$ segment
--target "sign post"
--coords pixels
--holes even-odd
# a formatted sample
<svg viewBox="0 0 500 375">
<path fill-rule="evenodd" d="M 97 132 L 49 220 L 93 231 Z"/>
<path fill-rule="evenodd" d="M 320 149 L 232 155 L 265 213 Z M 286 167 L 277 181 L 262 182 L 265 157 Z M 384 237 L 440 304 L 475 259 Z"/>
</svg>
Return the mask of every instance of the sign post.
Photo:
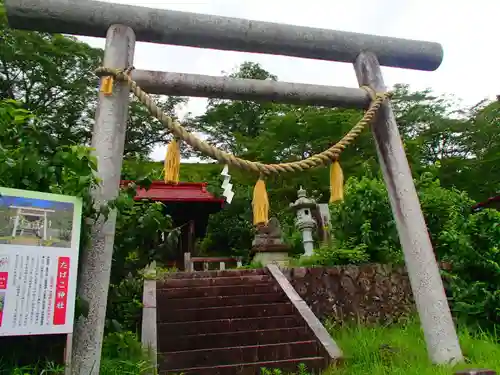
<svg viewBox="0 0 500 375">
<path fill-rule="evenodd" d="M 71 334 L 73 330 L 81 220 L 82 216 L 82 201 L 75 197 L 6 188 L 0 188 L 0 336 L 44 335 L 49 334 Z"/>
</svg>

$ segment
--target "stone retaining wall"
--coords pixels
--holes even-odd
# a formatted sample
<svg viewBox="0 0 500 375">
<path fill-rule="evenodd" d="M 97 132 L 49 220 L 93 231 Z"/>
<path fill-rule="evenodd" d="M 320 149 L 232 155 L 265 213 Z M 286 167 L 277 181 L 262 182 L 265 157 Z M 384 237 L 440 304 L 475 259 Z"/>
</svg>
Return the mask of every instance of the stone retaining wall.
<svg viewBox="0 0 500 375">
<path fill-rule="evenodd" d="M 370 264 L 372 265 L 354 266 L 322 267 L 306 268 L 302 267 L 282 270 L 302 298 L 307 302 L 318 318 L 322 319 L 328 317 L 332 318 L 337 323 L 355 320 L 366 324 L 375 323 L 388 323 L 397 321 L 413 313 L 414 306 L 409 279 L 404 267 L 386 265 Z"/>
</svg>

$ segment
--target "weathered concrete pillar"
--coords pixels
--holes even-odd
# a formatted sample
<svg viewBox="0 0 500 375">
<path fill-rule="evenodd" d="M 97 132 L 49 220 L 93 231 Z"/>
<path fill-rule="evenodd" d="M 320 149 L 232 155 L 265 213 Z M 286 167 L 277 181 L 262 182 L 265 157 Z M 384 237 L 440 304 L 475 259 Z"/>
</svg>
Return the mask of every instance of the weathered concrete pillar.
<svg viewBox="0 0 500 375">
<path fill-rule="evenodd" d="M 381 109 L 377 118 L 371 128 L 374 138 L 381 167 L 389 195 L 390 202 L 395 219 L 400 241 L 404 254 L 412 288 L 424 333 L 430 358 L 434 363 L 441 364 L 458 362 L 463 360 L 454 324 L 448 304 L 439 270 L 428 233 L 402 142 L 390 104 L 385 104 Z M 377 56 L 371 53 L 363 52 L 357 58 L 355 64 L 355 70 L 360 85 L 369 86 L 378 93 L 386 90 Z"/>
<path fill-rule="evenodd" d="M 145 268 L 144 273 L 145 277 L 143 287 L 143 306 L 142 321 L 141 340 L 142 346 L 147 352 L 149 358 L 153 365 L 153 369 L 146 374 L 149 375 L 156 375 L 158 371 L 157 368 L 157 310 L 156 287 L 157 280 L 156 263 L 154 260 L 150 265 Z"/>
<path fill-rule="evenodd" d="M 17 232 L 20 221 L 21 211 L 18 207 L 16 215 L 13 229 L 12 233 L 12 237 L 16 237 L 17 236 Z"/>
<path fill-rule="evenodd" d="M 76 375 L 99 375 L 100 360 L 111 266 L 115 232 L 116 212 L 112 211 L 106 221 L 101 217 L 93 226 L 90 247 L 83 252 L 78 279 L 78 296 L 89 304 L 88 317 L 79 317 L 75 324 L 72 363 L 72 373 Z M 129 90 L 124 84 L 116 82 L 114 86 L 113 93 L 110 97 L 100 93 L 92 142 L 98 161 L 98 176 L 101 180 L 101 185 L 93 194 L 97 206 L 104 204 L 116 197 L 119 190 L 120 176 L 122 164 L 129 103 Z M 125 26 L 119 25 L 113 25 L 108 29 L 104 58 L 104 67 L 123 69 L 132 66 L 135 46 L 135 36 L 133 30 Z"/>
</svg>

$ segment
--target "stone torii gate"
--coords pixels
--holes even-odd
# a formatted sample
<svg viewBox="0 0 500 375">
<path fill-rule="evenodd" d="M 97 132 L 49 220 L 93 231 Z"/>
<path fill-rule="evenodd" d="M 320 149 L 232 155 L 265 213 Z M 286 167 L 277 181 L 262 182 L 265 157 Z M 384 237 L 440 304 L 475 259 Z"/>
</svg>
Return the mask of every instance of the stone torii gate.
<svg viewBox="0 0 500 375">
<path fill-rule="evenodd" d="M 384 66 L 427 71 L 436 70 L 441 63 L 443 54 L 442 47 L 436 43 L 418 41 L 223 17 L 99 2 L 90 0 L 5 0 L 9 24 L 15 28 L 53 33 L 62 33 L 106 38 L 104 67 L 122 69 L 132 66 L 136 41 L 279 55 L 352 63 L 360 85 L 370 86 L 376 92 L 386 91 L 380 67 Z M 385 104 L 371 127 L 405 258 L 411 284 L 424 332 L 430 358 L 435 363 L 457 362 L 463 358 L 436 261 L 391 105 Z M 264 100 L 287 103 L 366 109 L 371 101 L 366 91 L 359 88 L 351 88 L 242 79 L 138 70 L 133 72 L 132 78 L 148 93 L 159 94 L 247 100 Z M 114 237 L 116 214 L 111 214 L 107 222 L 99 222 L 93 227 L 92 249 L 83 253 L 82 271 L 79 277 L 79 295 L 89 300 L 90 310 L 87 318 L 81 317 L 76 325 L 73 361 L 73 374 L 99 374 L 99 362 Z M 102 181 L 101 188 L 93 195 L 99 203 L 114 199 L 119 188 L 128 110 L 129 93 L 125 83 L 117 82 L 112 96 L 100 94 L 92 143 L 98 158 L 98 174 Z"/>
<path fill-rule="evenodd" d="M 14 220 L 14 224 L 12 233 L 12 237 L 16 237 L 18 229 L 21 229 L 21 236 L 23 231 L 27 229 L 34 230 L 38 230 L 43 228 L 43 232 L 40 235 L 43 240 L 47 240 L 47 230 L 49 225 L 49 221 L 47 218 L 47 213 L 54 213 L 56 210 L 38 208 L 34 207 L 11 206 L 8 208 L 16 210 L 16 214 L 13 218 Z M 26 221 L 25 216 L 37 217 L 39 219 L 36 221 L 31 223 Z"/>
</svg>

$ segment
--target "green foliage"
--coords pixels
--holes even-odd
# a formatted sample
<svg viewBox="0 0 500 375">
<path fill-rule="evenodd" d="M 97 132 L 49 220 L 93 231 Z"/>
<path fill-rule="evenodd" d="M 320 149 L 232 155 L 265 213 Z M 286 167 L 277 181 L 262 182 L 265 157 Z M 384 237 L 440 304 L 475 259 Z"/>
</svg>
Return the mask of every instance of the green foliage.
<svg viewBox="0 0 500 375">
<path fill-rule="evenodd" d="M 188 121 L 188 127 L 192 130 L 207 134 L 209 142 L 227 151 L 240 155 L 245 152 L 245 141 L 260 134 L 265 126 L 263 121 L 266 117 L 268 113 L 272 113 L 276 106 L 272 103 L 259 103 L 247 101 L 231 101 L 216 99 L 210 99 L 208 105 L 206 113 L 198 117 Z M 275 80 L 277 78 L 261 68 L 259 64 L 249 62 L 245 62 L 241 66 L 239 70 L 229 76 L 236 78 L 247 78 L 263 80 Z"/>
<path fill-rule="evenodd" d="M 140 328 L 142 312 L 143 270 L 153 262 L 161 268 L 166 262 L 168 257 L 176 251 L 181 228 L 172 228 L 172 220 L 165 212 L 165 205 L 160 202 L 153 203 L 146 201 L 137 202 L 133 200 L 135 190 L 134 185 L 124 191 L 112 205 L 118 210 L 115 237 L 115 241 L 111 277 L 111 283 L 108 298 L 107 318 L 106 325 L 107 331 L 115 331 L 122 332 L 126 330 L 134 332 L 140 332 Z"/>
<path fill-rule="evenodd" d="M 115 203 L 118 210 L 116 229 L 113 265 L 113 280 L 120 280 L 131 272 L 133 273 L 144 268 L 153 261 L 162 264 L 166 263 L 167 256 L 176 249 L 180 228 L 172 228 L 172 219 L 165 212 L 165 205 L 160 202 L 153 203 L 146 201 L 135 202 L 129 194 L 122 194 Z"/>
<path fill-rule="evenodd" d="M 283 221 L 279 220 L 282 226 L 283 232 L 283 236 L 286 244 L 290 247 L 289 251 L 289 255 L 292 259 L 297 258 L 303 255 L 304 251 L 303 240 L 301 232 L 297 230 L 295 226 L 293 221 L 289 222 L 285 220 Z M 282 217 L 288 218 L 293 215 L 283 215 Z"/>
<path fill-rule="evenodd" d="M 437 366 L 430 363 L 422 330 L 418 321 L 414 320 L 402 325 L 366 327 L 360 325 L 339 327 L 332 325 L 327 327 L 332 336 L 343 350 L 346 360 L 342 366 L 325 371 L 323 375 L 363 375 L 367 374 L 386 375 L 406 374 L 411 375 L 447 375 L 459 370 L 476 368 L 491 369 L 500 369 L 500 346 L 498 346 L 498 337 L 480 332 L 473 332 L 462 326 L 458 329 L 460 343 L 467 361 L 456 366 Z"/>
<path fill-rule="evenodd" d="M 388 195 L 383 181 L 379 178 L 362 177 L 364 178 L 351 178 L 346 182 L 344 203 L 331 205 L 331 222 L 332 234 L 340 247 L 355 248 L 359 245 L 365 246 L 370 262 L 376 262 L 389 263 L 402 261 L 400 246 L 395 223 L 388 200 Z M 421 175 L 419 179 L 415 181 L 422 209 L 435 250 L 439 257 L 445 257 L 450 251 L 449 246 L 441 240 L 443 232 L 462 227 L 470 212 L 472 202 L 466 193 L 442 187 L 439 180 L 435 178 L 431 172 L 426 172 Z"/>
<path fill-rule="evenodd" d="M 32 112 L 40 119 L 39 126 L 48 137 L 53 137 L 54 142 L 65 145 L 85 143 L 90 139 L 98 78 L 91 71 L 100 64 L 102 50 L 92 48 L 86 44 L 78 41 L 74 38 L 56 34 L 52 35 L 44 33 L 28 32 L 10 29 L 5 16 L 3 5 L 0 4 L 0 31 L 3 43 L 0 53 L 0 99 L 12 99 L 23 103 L 24 108 Z"/>
<path fill-rule="evenodd" d="M 0 162 L 0 183 L 4 186 L 55 193 L 63 191 L 69 191 L 73 194 L 80 196 L 88 196 L 89 188 L 95 186 L 96 181 L 92 174 L 96 167 L 96 159 L 90 155 L 91 149 L 83 146 L 61 146 L 51 140 L 51 136 L 44 132 L 38 119 L 30 112 L 22 108 L 21 103 L 11 100 L 0 101 L 0 143 L 1 147 Z"/>
<path fill-rule="evenodd" d="M 498 287 L 500 283 L 500 212 L 493 210 L 485 210 L 481 212 L 471 215 L 462 227 L 444 232 L 441 237 L 446 246 L 453 250 L 449 258 L 452 268 L 446 275 L 450 286 L 451 299 L 453 308 L 459 317 L 472 324 L 478 324 L 483 327 L 492 328 L 500 324 L 500 291 Z"/>
<path fill-rule="evenodd" d="M 98 79 L 93 70 L 101 64 L 104 51 L 91 47 L 75 38 L 57 34 L 50 34 L 9 29 L 3 6 L 0 2 L 0 32 L 2 43 L 0 51 L 0 99 L 12 99 L 22 103 L 23 108 L 31 112 L 39 118 L 38 128 L 54 143 L 61 145 L 90 145 L 98 94 Z M 134 101 L 130 106 L 126 137 L 125 157 L 148 157 L 155 146 L 169 141 L 171 136 L 165 127 L 151 116 L 143 105 Z M 178 97 L 154 96 L 156 103 L 168 114 L 175 117 L 175 108 L 179 105 L 184 104 L 186 100 Z"/>
<path fill-rule="evenodd" d="M 25 366 L 19 367 L 14 364 L 0 363 L 0 374 L 11 375 L 60 375 L 64 374 L 64 366 L 55 364 L 51 362 L 45 363 L 42 362 L 31 366 Z"/>
<path fill-rule="evenodd" d="M 145 352 L 137 336 L 131 332 L 115 332 L 108 335 L 104 338 L 101 365 L 99 373 L 105 375 L 135 375 L 154 374 L 154 367 L 148 357 L 150 354 Z M 59 365 L 49 361 L 42 361 L 30 366 L 19 366 L 14 363 L 8 362 L 3 357 L 0 363 L 0 374 L 11 375 L 63 375 L 65 370 L 63 365 Z"/>
<path fill-rule="evenodd" d="M 106 358 L 112 358 L 118 360 L 140 360 L 145 358 L 145 354 L 137 335 L 131 332 L 124 331 L 126 332 L 117 332 L 109 333 L 105 338 L 103 342 L 102 356 Z"/>
<path fill-rule="evenodd" d="M 346 325 L 340 327 L 327 321 L 325 325 L 327 329 L 343 351 L 345 359 L 340 367 L 333 366 L 321 373 L 325 375 L 363 375 L 367 374 L 384 375 L 448 375 L 460 370 L 477 368 L 494 370 L 500 368 L 500 346 L 498 346 L 498 337 L 482 332 L 474 332 L 469 330 L 464 326 L 459 327 L 458 333 L 461 347 L 466 358 L 465 362 L 452 366 L 443 365 L 439 366 L 430 363 L 422 330 L 417 320 L 410 320 L 409 322 L 387 326 L 378 326 Z M 304 364 L 300 364 L 297 370 L 291 373 L 278 369 L 261 369 L 261 375 L 309 375 L 310 373 Z"/>
<path fill-rule="evenodd" d="M 140 326 L 142 315 L 143 302 L 142 304 L 143 280 L 140 276 L 133 276 L 130 274 L 122 279 L 116 284 L 111 284 L 108 296 L 108 305 L 106 313 L 107 317 L 106 326 L 108 332 L 121 333 L 125 331 L 140 332 Z"/>
<path fill-rule="evenodd" d="M 251 200 L 251 192 L 249 188 L 244 186 L 239 186 L 239 196 L 236 198 L 220 212 L 212 216 L 209 221 L 207 229 L 207 235 L 201 244 L 202 251 L 214 254 L 228 254 L 236 256 L 247 256 L 254 236 L 254 229 L 252 223 Z"/>
<path fill-rule="evenodd" d="M 155 368 L 149 360 L 145 359 L 137 361 L 131 360 L 130 359 L 124 360 L 118 360 L 111 358 L 103 358 L 101 362 L 100 375 L 136 375 L 155 374 Z"/>
<path fill-rule="evenodd" d="M 92 203 L 91 191 L 97 186 L 98 181 L 95 176 L 96 166 L 95 157 L 91 155 L 91 149 L 84 146 L 61 146 L 43 131 L 38 118 L 22 107 L 20 103 L 10 100 L 0 101 L 0 185 L 7 187 L 78 196 L 83 199 L 84 217 L 94 218 L 98 215 Z M 109 207 L 101 207 L 100 212 L 104 214 L 111 208 L 115 207 L 119 211 L 117 223 L 111 287 L 109 295 L 107 330 L 123 332 L 124 328 L 135 332 L 139 326 L 142 303 L 142 280 L 137 272 L 153 260 L 161 260 L 175 243 L 177 231 L 171 231 L 171 219 L 166 216 L 162 205 L 151 205 L 143 203 L 134 203 L 128 191 L 124 191 Z M 88 223 L 85 219 L 82 223 L 82 250 L 87 246 L 89 235 Z M 76 315 L 85 314 L 86 302 L 78 298 Z M 171 232 L 170 240 L 160 244 L 159 233 L 163 231 Z M 131 272 L 135 277 L 126 277 Z"/>
<path fill-rule="evenodd" d="M 291 263 L 292 266 L 308 267 L 321 266 L 332 266 L 354 264 L 361 264 L 369 261 L 369 255 L 367 251 L 367 244 L 360 244 L 351 246 L 341 247 L 334 243 L 330 245 L 324 245 L 315 250 L 314 254 L 310 256 L 303 256 Z"/>
<path fill-rule="evenodd" d="M 500 211 L 487 210 L 474 214 L 470 213 L 472 202 L 464 192 L 445 188 L 429 173 L 424 173 L 416 182 L 424 215 L 437 257 L 452 264 L 452 270 L 447 274 L 448 290 L 453 309 L 457 316 L 485 327 L 490 327 L 500 322 L 500 294 L 497 287 L 500 282 Z M 302 264 L 315 264 L 328 265 L 361 262 L 365 261 L 386 263 L 401 260 L 402 256 L 394 222 L 390 210 L 384 185 L 379 179 L 370 179 L 366 177 L 360 179 L 352 178 L 347 181 L 345 202 L 331 206 L 332 232 L 335 240 L 333 249 L 319 249 L 313 257 L 302 260 Z"/>
<path fill-rule="evenodd" d="M 9 99 L 0 101 L 0 186 L 58 194 L 73 195 L 82 198 L 84 217 L 95 218 L 97 213 L 93 205 L 90 193 L 97 185 L 98 181 L 94 174 L 97 165 L 95 157 L 91 155 L 91 149 L 84 146 L 60 146 L 47 135 L 39 125 L 39 119 L 30 112 L 22 107 L 20 103 Z M 89 234 L 86 220 L 82 224 L 82 230 L 81 243 L 83 249 L 87 243 Z"/>
<path fill-rule="evenodd" d="M 430 171 L 422 174 L 416 183 L 422 209 L 434 249 L 439 259 L 446 259 L 452 249 L 443 240 L 444 233 L 460 229 L 468 219 L 471 213 L 471 207 L 474 203 L 465 192 L 454 189 L 449 189 L 442 186 L 440 180 L 436 179 Z"/>
<path fill-rule="evenodd" d="M 454 101 L 447 97 L 434 95 L 430 89 L 413 93 L 407 85 L 395 85 L 394 90 L 393 106 L 410 164 L 414 176 L 421 185 L 418 189 L 429 226 L 429 232 L 439 255 L 447 250 L 440 248 L 440 231 L 449 223 L 455 225 L 456 219 L 450 219 L 447 215 L 461 216 L 471 201 L 466 195 L 478 199 L 485 199 L 500 187 L 500 173 L 494 173 L 498 165 L 495 161 L 500 145 L 497 128 L 499 103 L 483 103 L 470 110 L 459 109 Z M 209 141 L 246 158 L 272 163 L 302 159 L 323 150 L 338 140 L 359 120 L 361 113 L 357 111 L 337 109 L 218 100 L 212 100 L 204 115 L 190 121 L 191 129 L 209 134 Z M 334 233 L 343 247 L 356 243 L 361 235 L 371 261 L 398 262 L 402 260 L 392 214 L 389 208 L 384 183 L 371 178 L 379 172 L 372 136 L 367 130 L 343 152 L 341 161 L 345 176 L 359 178 L 360 183 L 353 187 L 361 195 L 366 191 L 379 197 L 368 201 L 357 197 L 355 202 L 363 204 L 358 208 L 333 210 L 334 219 L 343 222 Z M 271 176 L 267 182 L 272 214 L 279 217 L 288 242 L 299 248 L 293 224 L 285 209 L 296 197 L 296 189 L 303 184 L 321 203 L 328 199 L 329 177 L 327 167 L 298 174 Z M 221 228 L 217 223 L 223 220 L 215 215 L 210 220 L 214 222 L 209 229 L 209 236 L 222 239 L 220 243 L 212 238 L 209 249 L 225 249 L 227 245 L 238 241 L 239 231 L 235 229 L 230 236 L 218 235 Z M 232 76 L 259 79 L 278 79 L 258 65 L 246 62 Z M 249 187 L 254 183 L 256 176 L 247 178 L 234 174 L 233 180 Z M 245 186 L 236 191 L 235 200 L 246 196 Z M 439 180 L 440 188 L 430 187 L 428 173 L 432 174 L 432 181 Z M 244 210 L 234 208 L 232 214 L 247 215 Z M 439 204 L 447 205 L 442 211 Z M 483 176 L 491 176 L 485 182 Z M 339 219 L 335 214 L 346 216 Z M 455 188 L 468 193 L 459 193 Z M 479 189 L 476 181 L 481 181 Z"/>
<path fill-rule="evenodd" d="M 260 262 L 255 262 L 253 261 L 248 264 L 244 266 L 239 267 L 238 269 L 260 269 L 264 268 L 263 264 Z"/>
<path fill-rule="evenodd" d="M 128 119 L 124 154 L 127 159 L 148 159 L 155 146 L 167 144 L 171 139 L 171 134 L 165 126 L 151 115 L 145 106 L 137 101 L 131 101 L 129 109 L 129 119 Z M 164 96 L 152 95 L 153 99 L 160 108 L 172 118 L 176 118 L 175 111 L 178 106 L 186 103 L 187 99 L 171 96 Z"/>
<path fill-rule="evenodd" d="M 300 363 L 297 367 L 297 371 L 292 373 L 286 373 L 281 370 L 277 368 L 272 369 L 262 368 L 261 369 L 260 375 L 286 375 L 284 374 L 291 375 L 311 375 L 311 374 L 308 370 L 306 365 L 304 363 Z"/>
<path fill-rule="evenodd" d="M 479 200 L 483 200 L 500 192 L 500 134 L 499 130 L 500 118 L 500 100 L 492 102 L 485 101 L 471 110 L 471 120 L 470 129 L 467 140 L 472 146 L 471 154 L 475 156 L 470 162 L 464 170 L 463 175 L 456 180 L 465 185 L 457 187 L 468 191 L 472 197 Z"/>
<path fill-rule="evenodd" d="M 177 232 L 173 231 L 166 242 L 157 247 L 159 232 L 167 228 L 171 230 L 171 221 L 163 212 L 163 207 L 142 205 L 135 205 L 127 192 L 123 192 L 117 200 L 95 210 L 90 193 L 99 183 L 95 176 L 96 160 L 89 147 L 97 102 L 98 79 L 92 71 L 101 64 L 102 50 L 92 48 L 74 38 L 61 35 L 13 30 L 8 27 L 2 2 L 0 6 L 0 30 L 2 42 L 0 57 L 0 185 L 8 187 L 79 196 L 84 200 L 84 218 L 95 219 L 98 213 L 107 215 L 112 207 L 118 209 L 117 235 L 113 260 L 112 281 L 109 298 L 107 330 L 122 332 L 124 328 L 135 331 L 138 326 L 142 290 L 139 270 L 151 260 L 164 257 L 163 251 L 175 241 Z M 135 102 L 130 107 L 125 146 L 125 158 L 146 158 L 156 144 L 168 141 L 171 136 L 160 122 L 154 120 L 144 107 Z M 186 100 L 173 97 L 156 97 L 159 106 L 172 116 L 176 106 Z M 82 222 L 82 249 L 87 248 L 89 236 L 88 219 Z M 89 302 L 77 297 L 76 315 L 87 313 Z"/>
<path fill-rule="evenodd" d="M 352 248 L 366 251 L 369 261 L 374 262 L 389 263 L 401 261 L 397 232 L 392 214 L 389 206 L 387 192 L 384 184 L 380 179 L 364 177 L 359 179 L 353 177 L 346 182 L 345 191 L 345 199 L 343 203 L 331 205 L 331 232 L 336 241 L 336 245 L 340 248 Z"/>
</svg>

